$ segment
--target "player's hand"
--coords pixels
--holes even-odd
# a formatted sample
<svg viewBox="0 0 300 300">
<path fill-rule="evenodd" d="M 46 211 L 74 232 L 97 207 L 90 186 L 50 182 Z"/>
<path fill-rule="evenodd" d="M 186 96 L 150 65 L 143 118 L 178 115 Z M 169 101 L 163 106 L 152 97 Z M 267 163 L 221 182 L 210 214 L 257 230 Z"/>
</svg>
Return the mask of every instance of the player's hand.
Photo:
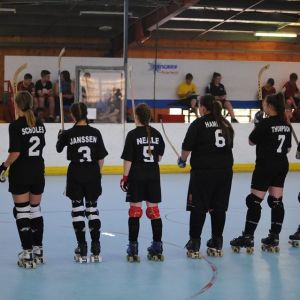
<svg viewBox="0 0 300 300">
<path fill-rule="evenodd" d="M 300 159 L 300 143 L 298 143 L 296 155 L 296 159 Z"/>
<path fill-rule="evenodd" d="M 177 164 L 179 167 L 180 168 L 185 168 L 186 166 L 186 161 L 185 161 L 180 157 L 179 156 L 177 163 Z"/>
<path fill-rule="evenodd" d="M 261 111 L 259 111 L 255 114 L 254 119 L 254 125 L 256 126 L 263 120 L 263 116 L 265 114 Z"/>
<path fill-rule="evenodd" d="M 122 179 L 120 181 L 120 187 L 123 192 L 127 192 L 128 190 L 128 176 L 123 175 Z"/>
<path fill-rule="evenodd" d="M 7 169 L 7 168 L 4 164 L 3 162 L 0 167 L 0 182 L 5 182 L 6 178 L 5 177 L 5 173 Z"/>
<path fill-rule="evenodd" d="M 60 129 L 58 133 L 57 138 L 60 139 L 62 134 L 63 134 L 64 130 Z"/>
</svg>

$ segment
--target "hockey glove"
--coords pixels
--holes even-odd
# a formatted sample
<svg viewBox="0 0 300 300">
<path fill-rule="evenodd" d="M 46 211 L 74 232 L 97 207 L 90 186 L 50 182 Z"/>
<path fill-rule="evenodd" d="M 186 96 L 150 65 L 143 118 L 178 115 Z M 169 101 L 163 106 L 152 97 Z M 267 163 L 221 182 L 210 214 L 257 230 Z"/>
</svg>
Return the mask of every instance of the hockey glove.
<svg viewBox="0 0 300 300">
<path fill-rule="evenodd" d="M 257 126 L 263 119 L 264 114 L 263 111 L 259 111 L 255 114 L 254 119 L 254 125 Z"/>
<path fill-rule="evenodd" d="M 7 166 L 6 168 L 3 162 L 0 167 L 0 182 L 5 182 L 5 180 L 6 182 L 5 173 L 7 169 Z"/>
<path fill-rule="evenodd" d="M 123 192 L 127 192 L 128 190 L 128 176 L 123 175 L 122 179 L 120 181 L 120 187 Z"/>
<path fill-rule="evenodd" d="M 179 156 L 177 163 L 177 164 L 179 167 L 180 168 L 185 168 L 186 166 L 186 161 L 185 161 L 180 157 Z"/>
<path fill-rule="evenodd" d="M 58 133 L 57 138 L 60 139 L 62 134 L 63 134 L 64 130 L 60 129 Z"/>
<path fill-rule="evenodd" d="M 300 159 L 300 143 L 298 143 L 296 155 L 296 159 Z"/>
</svg>

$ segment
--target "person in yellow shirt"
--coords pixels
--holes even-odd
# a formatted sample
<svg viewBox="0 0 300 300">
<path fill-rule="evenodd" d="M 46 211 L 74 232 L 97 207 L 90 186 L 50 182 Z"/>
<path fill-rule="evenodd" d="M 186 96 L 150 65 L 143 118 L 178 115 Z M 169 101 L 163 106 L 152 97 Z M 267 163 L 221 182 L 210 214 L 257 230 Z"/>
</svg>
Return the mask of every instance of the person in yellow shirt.
<svg viewBox="0 0 300 300">
<path fill-rule="evenodd" d="M 197 93 L 197 86 L 192 82 L 193 78 L 193 74 L 189 73 L 185 75 L 185 81 L 184 81 L 178 85 L 176 92 L 177 96 L 181 99 L 179 101 L 186 106 L 192 107 L 191 108 L 194 113 L 195 111 L 195 113 L 198 118 L 198 111 L 197 106 L 198 108 L 197 101 L 197 96 L 196 91 Z"/>
</svg>

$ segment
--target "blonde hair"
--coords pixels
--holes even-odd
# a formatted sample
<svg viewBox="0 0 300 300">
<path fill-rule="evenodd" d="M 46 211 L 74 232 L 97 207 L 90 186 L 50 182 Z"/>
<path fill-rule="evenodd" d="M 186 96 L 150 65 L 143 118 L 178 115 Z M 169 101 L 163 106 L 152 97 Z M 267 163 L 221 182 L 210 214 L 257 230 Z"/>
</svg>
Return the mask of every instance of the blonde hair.
<svg viewBox="0 0 300 300">
<path fill-rule="evenodd" d="M 15 98 L 15 102 L 18 108 L 23 112 L 26 119 L 27 125 L 32 128 L 33 127 L 36 125 L 36 119 L 33 112 L 33 98 L 31 94 L 27 91 L 21 91 L 17 93 Z"/>
</svg>

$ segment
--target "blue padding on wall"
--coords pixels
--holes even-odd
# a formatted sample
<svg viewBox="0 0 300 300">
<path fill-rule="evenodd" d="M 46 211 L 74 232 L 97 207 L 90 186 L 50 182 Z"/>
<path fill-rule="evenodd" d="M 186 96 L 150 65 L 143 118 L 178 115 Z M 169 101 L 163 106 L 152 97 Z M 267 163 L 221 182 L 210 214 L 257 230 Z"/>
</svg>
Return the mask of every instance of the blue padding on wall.
<svg viewBox="0 0 300 300">
<path fill-rule="evenodd" d="M 145 103 L 149 105 L 150 107 L 160 109 L 173 108 L 180 107 L 182 106 L 175 106 L 177 105 L 173 103 L 176 102 L 176 99 L 169 100 L 159 99 L 155 100 L 145 99 L 136 99 L 135 101 L 135 105 L 139 104 L 140 103 Z M 256 100 L 231 100 L 231 105 L 232 103 L 233 108 L 240 109 L 250 109 L 259 108 L 259 102 Z M 127 99 L 127 108 L 131 108 L 132 104 L 131 99 Z"/>
</svg>

